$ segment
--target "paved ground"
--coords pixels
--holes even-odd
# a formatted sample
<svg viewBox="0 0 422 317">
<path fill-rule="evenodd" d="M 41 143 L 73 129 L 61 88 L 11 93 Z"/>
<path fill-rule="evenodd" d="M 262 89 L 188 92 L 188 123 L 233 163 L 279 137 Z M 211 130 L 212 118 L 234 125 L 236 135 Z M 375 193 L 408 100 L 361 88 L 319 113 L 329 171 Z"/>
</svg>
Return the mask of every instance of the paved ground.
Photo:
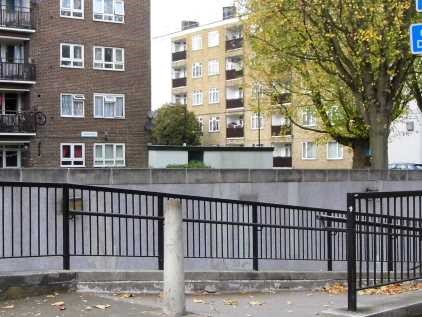
<svg viewBox="0 0 422 317">
<path fill-rule="evenodd" d="M 265 294 L 215 295 L 208 295 L 188 296 L 187 301 L 187 309 L 193 313 L 189 316 L 199 316 L 216 317 L 220 316 L 241 317 L 253 317 L 257 316 L 268 317 L 278 317 L 282 316 L 301 317 L 317 316 L 320 311 L 331 308 L 344 307 L 346 303 L 346 296 L 330 295 L 318 292 L 285 292 Z M 36 316 L 45 317 L 75 317 L 80 316 L 98 317 L 102 316 L 121 317 L 127 316 L 148 317 L 161 316 L 161 299 L 157 296 L 137 296 L 126 298 L 128 295 L 107 295 L 72 293 L 45 296 L 14 301 L 0 302 L 0 317 L 32 317 Z M 384 296 L 363 296 L 358 299 L 361 306 L 369 302 L 376 303 L 391 299 Z M 53 303 L 64 302 L 64 306 L 52 306 Z M 101 307 L 96 305 L 110 305 L 110 307 Z"/>
</svg>

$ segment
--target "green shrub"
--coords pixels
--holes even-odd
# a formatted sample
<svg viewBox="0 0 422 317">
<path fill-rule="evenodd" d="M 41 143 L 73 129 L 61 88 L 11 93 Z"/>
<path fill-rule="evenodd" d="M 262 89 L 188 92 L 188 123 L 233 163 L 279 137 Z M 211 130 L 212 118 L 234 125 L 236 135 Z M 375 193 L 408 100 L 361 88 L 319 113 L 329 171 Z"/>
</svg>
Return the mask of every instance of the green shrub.
<svg viewBox="0 0 422 317">
<path fill-rule="evenodd" d="M 191 161 L 187 164 L 179 164 L 181 165 L 174 164 L 168 165 L 167 168 L 171 168 L 174 169 L 178 168 L 189 169 L 196 169 L 211 168 L 203 163 L 204 162 L 198 161 Z"/>
</svg>

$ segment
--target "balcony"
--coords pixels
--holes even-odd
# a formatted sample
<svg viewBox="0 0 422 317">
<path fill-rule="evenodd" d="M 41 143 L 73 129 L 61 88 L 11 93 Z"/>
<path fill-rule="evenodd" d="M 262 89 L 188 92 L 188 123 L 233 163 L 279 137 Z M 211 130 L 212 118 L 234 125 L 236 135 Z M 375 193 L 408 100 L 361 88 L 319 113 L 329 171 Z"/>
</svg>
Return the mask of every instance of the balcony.
<svg viewBox="0 0 422 317">
<path fill-rule="evenodd" d="M 243 98 L 238 98 L 240 99 L 227 99 L 226 102 L 226 108 L 229 109 L 242 108 L 244 107 L 244 103 Z"/>
<path fill-rule="evenodd" d="M 234 128 L 227 128 L 226 135 L 227 138 L 243 138 L 244 136 L 244 128 L 242 127 L 238 127 Z"/>
<path fill-rule="evenodd" d="M 185 51 L 180 51 L 172 53 L 172 61 L 175 62 L 179 61 L 186 60 L 187 56 L 187 52 Z"/>
<path fill-rule="evenodd" d="M 281 125 L 279 126 L 272 126 L 271 129 L 272 136 L 275 137 L 289 136 L 292 135 L 292 126 L 290 125 Z"/>
<path fill-rule="evenodd" d="M 46 115 L 40 112 L 17 112 L 19 113 L 7 114 L 0 114 L 0 133 L 13 134 L 35 134 L 38 126 L 45 125 L 46 121 Z"/>
<path fill-rule="evenodd" d="M 238 49 L 242 47 L 243 45 L 243 38 L 238 38 L 234 39 L 228 40 L 226 42 L 226 51 Z"/>
<path fill-rule="evenodd" d="M 273 157 L 273 167 L 278 168 L 292 168 L 292 157 Z"/>
<path fill-rule="evenodd" d="M 14 63 L 0 62 L 0 81 L 10 81 L 14 82 L 17 81 L 21 81 L 26 83 L 31 82 L 35 82 L 36 76 L 35 65 L 26 63 Z"/>
<path fill-rule="evenodd" d="M 35 29 L 35 16 L 33 8 L 20 7 L 10 8 L 6 5 L 2 5 L 0 11 L 0 28 L 15 29 L 19 29 L 24 31 L 26 30 L 30 31 Z"/>
<path fill-rule="evenodd" d="M 230 80 L 239 78 L 243 77 L 243 70 L 238 70 L 233 69 L 229 70 L 226 70 L 226 80 Z"/>
<path fill-rule="evenodd" d="M 185 77 L 183 78 L 179 78 L 173 79 L 172 84 L 172 86 L 173 88 L 184 87 L 187 85 L 187 78 Z"/>
</svg>

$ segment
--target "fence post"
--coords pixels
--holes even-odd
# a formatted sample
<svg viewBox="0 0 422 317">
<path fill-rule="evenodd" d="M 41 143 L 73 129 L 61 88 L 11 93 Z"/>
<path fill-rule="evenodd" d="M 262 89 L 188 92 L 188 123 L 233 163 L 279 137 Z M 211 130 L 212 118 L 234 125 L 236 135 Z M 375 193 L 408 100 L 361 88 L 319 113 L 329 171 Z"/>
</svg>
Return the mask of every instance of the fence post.
<svg viewBox="0 0 422 317">
<path fill-rule="evenodd" d="M 252 221 L 254 225 L 253 226 L 253 233 L 252 237 L 253 239 L 252 243 L 253 251 L 253 268 L 254 272 L 259 270 L 258 253 L 258 232 L 259 228 L 257 227 L 258 221 L 258 213 L 257 206 L 255 203 L 252 207 Z"/>
<path fill-rule="evenodd" d="M 164 220 L 159 220 L 158 223 L 158 270 L 163 270 L 164 268 Z M 158 196 L 158 217 L 163 217 L 164 215 L 164 197 L 162 196 Z"/>
<path fill-rule="evenodd" d="M 387 260 L 388 272 L 392 272 L 394 270 L 393 259 L 393 232 L 391 226 L 393 223 L 391 218 L 389 218 L 388 223 L 390 226 L 388 227 L 387 244 Z"/>
<path fill-rule="evenodd" d="M 183 223 L 182 204 L 180 200 L 172 199 L 165 200 L 164 214 L 165 212 L 164 227 L 165 232 L 164 235 L 164 253 L 165 251 L 164 260 L 164 313 L 168 316 L 177 317 L 182 316 L 185 312 L 185 292 L 184 269 L 184 250 L 183 227 Z"/>
<path fill-rule="evenodd" d="M 329 272 L 332 272 L 333 270 L 333 238 L 331 229 L 332 227 L 332 222 L 331 220 L 327 220 L 327 257 L 328 255 L 327 262 L 327 268 Z M 332 216 L 332 214 L 331 212 L 327 212 L 327 216 Z"/>
<path fill-rule="evenodd" d="M 63 270 L 70 270 L 70 254 L 69 225 L 70 227 L 69 220 L 69 188 L 66 184 L 63 187 L 62 203 L 63 221 Z"/>
<path fill-rule="evenodd" d="M 347 236 L 346 240 L 347 246 L 347 264 L 348 286 L 348 311 L 356 311 L 357 309 L 356 271 L 356 222 L 355 203 L 354 198 L 352 194 L 347 194 L 347 206 L 348 210 L 347 217 Z"/>
</svg>

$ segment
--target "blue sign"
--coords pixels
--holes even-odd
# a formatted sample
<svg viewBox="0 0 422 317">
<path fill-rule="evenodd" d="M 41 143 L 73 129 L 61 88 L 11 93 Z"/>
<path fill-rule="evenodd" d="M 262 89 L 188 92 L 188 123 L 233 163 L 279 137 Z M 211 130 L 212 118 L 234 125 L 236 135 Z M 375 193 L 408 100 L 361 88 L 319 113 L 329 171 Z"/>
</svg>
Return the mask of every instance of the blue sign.
<svg viewBox="0 0 422 317">
<path fill-rule="evenodd" d="M 422 12 L 422 0 L 416 0 L 416 9 L 418 12 Z"/>
<path fill-rule="evenodd" d="M 410 34 L 411 50 L 413 54 L 418 55 L 422 55 L 422 24 L 412 24 L 410 28 Z"/>
</svg>

